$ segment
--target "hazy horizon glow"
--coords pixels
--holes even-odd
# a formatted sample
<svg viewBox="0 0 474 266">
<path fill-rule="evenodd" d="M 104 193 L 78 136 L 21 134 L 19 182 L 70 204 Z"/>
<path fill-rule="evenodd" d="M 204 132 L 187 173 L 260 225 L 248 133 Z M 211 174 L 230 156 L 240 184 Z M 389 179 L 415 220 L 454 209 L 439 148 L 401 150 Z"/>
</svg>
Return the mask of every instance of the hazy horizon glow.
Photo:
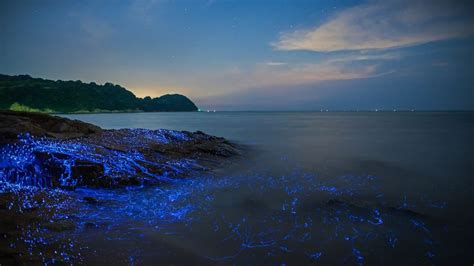
<svg viewBox="0 0 474 266">
<path fill-rule="evenodd" d="M 49 1 L 1 1 L 0 6 L 0 73 L 13 75 L 28 74 L 34 77 L 102 83 L 109 82 L 122 85 L 140 97 L 149 96 L 155 97 L 169 93 L 180 93 L 190 97 L 201 109 L 234 110 L 315 110 L 324 109 L 351 110 L 360 109 L 473 110 L 474 62 L 474 5 L 468 1 L 428 0 L 407 0 L 281 1 L 169 1 L 165 0 L 105 1 Z"/>
</svg>

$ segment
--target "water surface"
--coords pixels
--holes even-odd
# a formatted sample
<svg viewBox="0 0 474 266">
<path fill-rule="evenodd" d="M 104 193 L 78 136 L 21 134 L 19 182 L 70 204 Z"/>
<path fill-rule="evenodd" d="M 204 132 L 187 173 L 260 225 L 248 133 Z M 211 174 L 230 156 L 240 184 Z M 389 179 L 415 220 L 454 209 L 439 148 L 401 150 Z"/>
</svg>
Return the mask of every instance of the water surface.
<svg viewBox="0 0 474 266">
<path fill-rule="evenodd" d="M 201 130 L 209 134 L 225 137 L 246 147 L 242 157 L 216 171 L 162 187 L 122 191 L 81 189 L 73 193 L 79 197 L 92 195 L 103 202 L 96 206 L 84 205 L 79 216 L 82 226 L 73 233 L 81 249 L 81 258 L 84 263 L 149 264 L 159 261 L 166 263 L 235 264 L 282 264 L 297 265 L 314 263 L 339 264 L 414 264 L 465 262 L 471 263 L 473 258 L 469 248 L 473 239 L 473 230 L 470 225 L 473 221 L 473 145 L 472 141 L 474 120 L 473 113 L 411 112 L 379 113 L 262 112 L 218 112 L 214 113 L 140 113 L 67 115 L 67 117 L 93 123 L 108 129 L 126 128 L 169 129 L 193 131 Z"/>
</svg>

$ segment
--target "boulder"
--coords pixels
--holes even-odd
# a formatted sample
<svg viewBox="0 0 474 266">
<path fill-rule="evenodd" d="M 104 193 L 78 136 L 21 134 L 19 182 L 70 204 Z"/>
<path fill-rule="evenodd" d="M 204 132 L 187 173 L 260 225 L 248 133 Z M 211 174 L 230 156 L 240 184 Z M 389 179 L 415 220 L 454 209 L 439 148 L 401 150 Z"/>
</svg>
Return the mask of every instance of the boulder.
<svg viewBox="0 0 474 266">
<path fill-rule="evenodd" d="M 93 134 L 98 134 L 102 132 L 102 128 L 91 124 L 76 120 L 72 120 L 60 117 L 40 113 L 22 112 L 4 110 L 0 110 L 0 143 L 10 143 L 16 141 L 18 135 L 26 133 L 39 137 L 50 137 L 62 139 L 75 138 L 87 136 Z"/>
</svg>

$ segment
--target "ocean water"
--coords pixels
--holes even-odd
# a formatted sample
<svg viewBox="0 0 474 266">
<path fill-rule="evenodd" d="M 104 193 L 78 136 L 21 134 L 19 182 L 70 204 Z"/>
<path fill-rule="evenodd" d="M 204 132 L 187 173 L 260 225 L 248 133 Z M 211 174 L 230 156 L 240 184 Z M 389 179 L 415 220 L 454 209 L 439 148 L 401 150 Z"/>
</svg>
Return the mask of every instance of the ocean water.
<svg viewBox="0 0 474 266">
<path fill-rule="evenodd" d="M 303 265 L 312 264 L 376 264 L 403 265 L 472 263 L 471 245 L 474 238 L 473 221 L 473 145 L 474 113 L 463 112 L 227 112 L 201 113 L 141 113 L 64 115 L 69 118 L 90 122 L 109 129 L 125 128 L 170 129 L 204 132 L 226 138 L 243 146 L 242 155 L 214 171 L 162 187 L 122 191 L 81 189 L 72 193 L 76 197 L 93 196 L 103 202 L 96 206 L 84 204 L 78 217 L 82 226 L 63 237 L 75 238 L 75 246 L 79 248 L 81 261 L 87 264 L 113 263 L 119 265 L 156 263 L 217 265 L 239 264 Z"/>
</svg>

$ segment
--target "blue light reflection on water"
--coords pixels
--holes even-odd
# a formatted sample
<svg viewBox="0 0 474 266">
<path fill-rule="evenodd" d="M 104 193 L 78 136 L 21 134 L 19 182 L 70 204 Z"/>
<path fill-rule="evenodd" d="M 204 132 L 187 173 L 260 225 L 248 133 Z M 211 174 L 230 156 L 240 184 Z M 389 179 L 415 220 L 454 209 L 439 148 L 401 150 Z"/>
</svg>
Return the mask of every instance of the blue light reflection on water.
<svg viewBox="0 0 474 266">
<path fill-rule="evenodd" d="M 105 232 L 113 232 L 114 237 L 106 237 L 104 241 L 123 241 L 143 236 L 139 231 L 152 229 L 158 235 L 177 235 L 185 236 L 195 228 L 206 232 L 206 236 L 215 235 L 215 243 L 226 248 L 224 253 L 199 254 L 203 257 L 212 261 L 230 261 L 242 259 L 254 250 L 265 250 L 267 256 L 276 260 L 285 254 L 303 254 L 310 260 L 324 259 L 327 247 L 335 243 L 340 247 L 348 246 L 349 253 L 343 257 L 343 262 L 352 262 L 363 263 L 368 251 L 364 248 L 367 244 L 384 242 L 387 247 L 395 249 L 399 238 L 398 231 L 417 230 L 422 232 L 412 245 L 422 247 L 428 261 L 437 255 L 436 240 L 432 239 L 429 227 L 418 218 L 398 216 L 385 206 L 383 195 L 379 190 L 378 178 L 374 176 L 339 176 L 329 183 L 320 179 L 316 176 L 293 169 L 289 175 L 273 176 L 263 173 L 252 173 L 242 176 L 197 176 L 188 180 L 180 180 L 168 185 L 151 188 L 131 188 L 127 190 L 107 190 L 80 188 L 68 194 L 74 198 L 92 197 L 98 200 L 98 204 L 79 204 L 80 211 L 73 214 L 79 226 L 75 233 L 80 242 L 81 234 L 88 234 L 85 225 L 107 225 Z M 248 195 L 263 195 L 271 193 L 273 197 L 272 206 L 268 206 L 264 203 L 260 213 L 256 215 L 245 208 L 253 206 L 238 206 L 235 215 L 222 211 L 222 203 L 227 208 L 232 208 L 222 195 L 229 191 L 243 191 Z M 29 189 L 28 193 L 24 193 L 21 202 L 20 210 L 34 207 L 29 197 L 36 193 L 37 188 L 20 184 L 4 186 L 3 190 Z M 39 231 L 33 232 L 28 231 L 21 240 L 32 248 L 38 245 L 48 245 L 47 237 Z M 69 242 L 70 246 L 57 255 L 64 262 L 73 258 L 78 259 L 80 251 L 73 252 L 74 242 Z M 12 157 L 16 163 L 26 163 L 29 153 L 20 148 L 18 154 Z M 373 196 L 370 205 L 351 204 L 362 194 Z M 136 228 L 131 228 L 121 236 L 117 231 L 122 223 L 137 223 Z M 46 142 L 42 140 L 33 143 L 42 147 L 57 147 L 50 141 Z M 401 209 L 410 208 L 411 204 L 405 198 L 397 206 Z M 423 202 L 429 207 L 444 207 L 445 203 Z M 68 217 L 60 212 L 64 206 L 53 206 L 63 220 Z M 132 262 L 140 261 L 140 256 L 134 254 Z M 230 199 L 231 204 L 243 204 L 238 200 Z M 311 200 L 315 200 L 314 206 L 306 206 Z M 259 207 L 259 200 L 249 202 Z M 28 144 L 31 139 L 23 140 L 23 144 Z M 417 202 L 422 202 L 427 199 L 423 198 Z M 64 193 L 57 189 L 55 193 Z M 319 247 L 316 252 L 313 247 Z"/>
<path fill-rule="evenodd" d="M 173 172 L 178 175 L 194 165 L 193 160 L 185 158 L 178 160 L 169 160 L 160 164 L 146 159 L 144 155 L 137 150 L 143 145 L 136 140 L 139 136 L 141 141 L 148 139 L 157 143 L 183 142 L 188 140 L 187 136 L 181 132 L 166 130 L 156 130 L 134 129 L 127 132 L 127 136 L 120 139 L 119 144 L 132 143 L 130 150 L 124 152 L 106 148 L 92 142 L 73 140 L 56 140 L 48 138 L 38 138 L 26 134 L 18 136 L 19 142 L 0 147 L 0 180 L 25 186 L 74 188 L 80 181 L 78 176 L 73 176 L 72 169 L 78 161 L 91 162 L 101 165 L 104 170 L 102 175 L 114 180 L 123 177 L 133 177 L 139 175 L 144 175 L 148 178 L 161 181 L 172 181 L 168 176 L 169 171 L 159 174 L 151 173 L 145 165 L 161 168 L 165 166 Z M 57 168 L 54 173 L 57 177 L 48 172 L 51 167 Z M 108 141 L 114 143 L 113 134 Z"/>
<path fill-rule="evenodd" d="M 422 220 L 397 215 L 384 205 L 384 200 L 378 190 L 378 178 L 374 176 L 340 176 L 331 184 L 326 183 L 313 175 L 292 171 L 292 175 L 273 176 L 262 174 L 250 174 L 243 176 L 200 176 L 187 180 L 181 180 L 166 186 L 150 188 L 123 190 L 105 190 L 81 188 L 68 194 L 74 198 L 92 197 L 98 200 L 98 204 L 79 204 L 80 211 L 74 213 L 80 226 L 75 233 L 80 242 L 81 234 L 88 234 L 84 228 L 86 224 L 107 225 L 105 232 L 113 232 L 114 237 L 106 237 L 105 241 L 123 241 L 141 236 L 140 231 L 152 229 L 158 235 L 178 235 L 185 236 L 195 228 L 199 228 L 208 237 L 214 234 L 217 245 L 226 247 L 226 253 L 199 254 L 212 261 L 230 261 L 242 259 L 254 250 L 265 250 L 268 257 L 276 259 L 286 254 L 303 254 L 310 260 L 324 259 L 326 253 L 332 252 L 324 250 L 336 242 L 341 247 L 348 246 L 350 251 L 344 258 L 344 262 L 364 262 L 367 243 L 377 243 L 384 242 L 387 247 L 394 249 L 399 238 L 397 230 L 417 230 L 422 232 L 412 245 L 422 246 L 428 260 L 437 255 L 436 240 L 432 239 L 429 227 Z M 274 195 L 273 206 L 268 206 L 264 203 L 260 213 L 256 215 L 245 208 L 253 206 L 236 206 L 236 213 L 221 212 L 223 208 L 231 208 L 226 204 L 242 204 L 240 200 L 218 201 L 227 199 L 221 194 L 242 189 L 248 195 L 264 195 L 270 193 Z M 37 232 L 35 236 L 31 235 L 21 240 L 33 246 L 39 244 L 48 245 L 47 239 Z M 361 194 L 368 194 L 373 196 L 372 204 L 365 206 L 350 203 Z M 131 228 L 121 236 L 116 235 L 122 223 L 137 224 L 135 228 Z M 23 205 L 19 208 L 31 208 L 28 195 L 34 194 L 35 188 L 31 188 L 33 192 L 24 194 Z M 62 253 L 63 262 L 80 255 L 70 255 L 71 251 Z M 408 208 L 410 204 L 405 197 L 399 204 L 400 208 Z M 310 202 L 315 199 L 314 206 L 302 205 L 302 202 Z M 132 262 L 140 261 L 140 256 L 134 255 Z M 11 191 L 14 187 L 22 189 L 19 185 L 9 185 Z M 259 206 L 259 199 L 249 204 Z M 441 205 L 427 202 L 429 207 Z M 336 183 L 345 185 L 340 187 L 335 186 Z M 55 206 L 59 211 L 62 206 Z M 279 201 L 281 206 L 275 206 Z"/>
<path fill-rule="evenodd" d="M 257 174 L 253 175 L 221 177 L 217 179 L 212 176 L 200 176 L 190 180 L 183 180 L 168 187 L 151 188 L 140 191 L 123 191 L 119 193 L 106 190 L 102 191 L 80 189 L 75 192 L 79 197 L 92 196 L 103 202 L 97 206 L 87 204 L 81 213 L 85 223 L 90 222 L 107 224 L 112 235 L 120 234 L 120 220 L 135 225 L 137 235 L 144 230 L 154 229 L 146 234 L 155 236 L 173 235 L 178 238 L 186 238 L 187 234 L 196 237 L 195 229 L 200 231 L 199 236 L 209 240 L 205 245 L 212 251 L 207 254 L 196 247 L 196 254 L 212 261 L 244 262 L 257 250 L 276 261 L 286 254 L 304 255 L 308 261 L 324 259 L 326 253 L 334 261 L 333 244 L 343 250 L 347 247 L 345 256 L 340 254 L 341 262 L 363 263 L 366 256 L 377 256 L 366 246 L 383 245 L 380 249 L 396 249 L 400 238 L 421 249 L 420 261 L 429 261 L 432 257 L 425 254 L 435 254 L 439 251 L 428 227 L 424 226 L 413 226 L 413 218 L 393 213 L 383 202 L 376 190 L 369 191 L 377 202 L 366 206 L 351 204 L 352 200 L 357 198 L 367 187 L 376 188 L 378 180 L 373 176 L 341 176 L 338 180 L 352 185 L 348 187 L 338 188 L 329 184 L 323 185 L 317 176 L 305 175 L 303 181 L 301 176 L 272 176 Z M 250 203 L 261 207 L 256 212 L 241 199 L 226 198 L 223 194 L 238 190 L 247 195 L 259 195 L 272 194 L 276 199 L 270 205 L 258 203 L 262 199 L 254 199 Z M 123 238 L 116 236 L 115 240 L 130 240 L 130 232 L 125 232 Z M 330 203 L 334 198 L 345 200 L 340 202 Z M 313 205 L 301 204 L 301 202 L 309 202 L 314 201 Z M 233 208 L 232 212 L 225 211 L 226 208 Z M 134 257 L 136 261 L 140 261 L 140 257 Z M 281 207 L 277 206 L 280 201 Z"/>
<path fill-rule="evenodd" d="M 394 136 L 403 132 L 414 134 L 410 129 L 420 123 L 412 121 L 402 132 L 399 125 L 379 127 L 377 123 L 392 122 L 390 117 L 378 117 L 378 122 L 368 125 L 362 130 L 350 131 L 351 125 L 343 128 L 348 131 L 347 136 L 337 131 L 337 139 L 320 133 L 316 137 L 310 134 L 300 135 L 297 127 L 285 131 L 288 138 L 282 138 L 280 130 L 270 123 L 269 131 L 257 143 L 264 143 L 268 139 L 288 139 L 283 148 L 270 166 L 288 164 L 289 171 L 281 171 L 281 175 L 252 168 L 246 173 L 199 176 L 163 187 L 114 191 L 106 190 L 79 190 L 70 195 L 80 199 L 89 195 L 100 200 L 98 204 L 80 204 L 80 211 L 77 218 L 80 225 L 73 233 L 80 246 L 89 247 L 81 253 L 85 261 L 93 260 L 92 250 L 102 257 L 116 257 L 117 261 L 138 264 L 150 261 L 149 256 L 159 258 L 162 251 L 148 247 L 163 241 L 178 249 L 183 249 L 210 262 L 246 264 L 263 260 L 272 264 L 288 263 L 301 260 L 305 263 L 316 261 L 324 263 L 390 263 L 392 258 L 411 258 L 413 263 L 435 263 L 440 256 L 448 256 L 440 235 L 452 235 L 453 227 L 431 214 L 454 207 L 439 195 L 426 194 L 426 190 L 411 191 L 398 188 L 408 188 L 414 183 L 407 179 L 412 173 L 401 172 L 402 168 L 376 175 L 364 168 L 365 176 L 354 170 L 354 174 L 317 176 L 318 170 L 322 172 L 329 161 L 323 161 L 325 157 L 335 155 L 323 153 L 328 149 L 331 153 L 344 154 L 346 147 L 351 147 L 347 152 L 353 154 L 373 155 L 378 159 L 396 158 L 412 160 L 416 157 L 422 158 L 423 170 L 445 174 L 454 168 L 454 176 L 461 174 L 463 168 L 446 167 L 455 160 L 460 161 L 457 155 L 463 151 L 461 146 L 451 139 L 465 140 L 460 131 L 445 133 L 449 128 L 460 128 L 456 123 L 451 127 L 441 125 L 439 130 L 426 122 L 438 120 L 428 116 L 420 120 L 426 128 L 420 129 L 419 146 L 412 148 L 416 141 L 407 137 L 394 140 Z M 308 171 L 308 167 L 299 168 L 290 162 L 295 160 L 295 151 L 281 152 L 291 147 L 309 147 L 296 151 L 315 164 L 314 171 Z M 399 185 L 395 191 L 387 191 L 388 176 L 394 177 L 400 177 Z M 449 163 L 432 159 L 447 149 L 452 158 L 446 158 Z M 359 118 L 349 115 L 350 119 L 343 119 L 339 116 L 330 119 L 346 125 Z M 314 159 L 310 157 L 318 148 L 324 152 Z M 443 143 L 438 136 L 453 135 Z M 114 254 L 112 247 L 121 250 L 124 254 Z M 365 135 L 362 144 L 353 140 Z M 323 131 L 333 132 L 323 122 Z M 428 180 L 439 187 L 439 179 Z M 441 146 L 441 150 L 430 151 L 436 145 Z M 182 123 L 181 119 L 173 119 L 174 123 Z M 90 239 L 97 240 L 98 244 L 94 245 Z M 177 253 L 176 257 L 190 253 Z M 427 137 L 428 131 L 436 134 Z M 420 182 L 425 188 L 431 185 Z M 133 243 L 136 247 L 128 246 L 128 242 Z M 384 141 L 377 142 L 379 135 Z M 209 133 L 215 133 L 205 129 L 201 129 Z M 352 128 L 361 129 L 352 124 Z"/>
</svg>

